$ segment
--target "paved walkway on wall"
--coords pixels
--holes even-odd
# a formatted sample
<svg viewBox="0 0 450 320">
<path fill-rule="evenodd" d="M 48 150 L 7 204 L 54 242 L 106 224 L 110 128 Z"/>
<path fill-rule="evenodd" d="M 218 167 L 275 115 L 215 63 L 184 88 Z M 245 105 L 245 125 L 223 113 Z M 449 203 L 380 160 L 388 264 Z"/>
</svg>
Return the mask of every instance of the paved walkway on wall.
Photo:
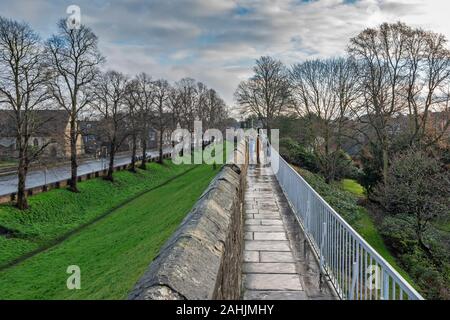
<svg viewBox="0 0 450 320">
<path fill-rule="evenodd" d="M 243 300 L 296 300 L 319 299 L 334 299 L 334 297 L 326 284 L 319 288 L 319 268 L 309 248 L 305 243 L 304 236 L 274 175 L 271 168 L 252 165 L 248 169 L 245 199 L 245 238 L 243 276 Z"/>
</svg>

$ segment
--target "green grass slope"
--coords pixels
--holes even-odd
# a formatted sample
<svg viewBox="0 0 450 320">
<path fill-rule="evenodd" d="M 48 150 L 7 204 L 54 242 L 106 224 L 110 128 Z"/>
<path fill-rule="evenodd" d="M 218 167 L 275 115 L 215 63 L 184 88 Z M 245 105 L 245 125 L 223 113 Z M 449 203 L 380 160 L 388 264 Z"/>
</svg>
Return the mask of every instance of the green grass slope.
<svg viewBox="0 0 450 320">
<path fill-rule="evenodd" d="M 210 166 L 202 165 L 161 187 L 142 195 L 114 211 L 103 219 L 87 227 L 63 242 L 13 267 L 0 272 L 0 299 L 125 299 L 127 294 L 157 254 L 160 248 L 175 230 L 220 168 L 213 170 Z M 68 265 L 78 265 L 81 270 L 81 290 L 67 290 L 66 281 L 69 276 L 66 272 Z M 94 186 L 103 185 L 104 181 L 93 181 Z M 98 198 L 98 193 L 91 196 Z"/>
<path fill-rule="evenodd" d="M 12 231 L 9 236 L 0 236 L 0 267 L 33 251 L 50 244 L 60 237 L 108 212 L 129 199 L 149 190 L 193 167 L 188 165 L 175 165 L 168 161 L 162 165 L 154 163 L 148 164 L 148 170 L 139 170 L 137 174 L 126 171 L 115 172 L 115 182 L 111 183 L 100 178 L 83 182 L 79 184 L 80 193 L 76 194 L 64 189 L 57 189 L 34 196 L 29 199 L 30 209 L 25 211 L 20 211 L 9 205 L 0 205 L 0 227 Z"/>
</svg>

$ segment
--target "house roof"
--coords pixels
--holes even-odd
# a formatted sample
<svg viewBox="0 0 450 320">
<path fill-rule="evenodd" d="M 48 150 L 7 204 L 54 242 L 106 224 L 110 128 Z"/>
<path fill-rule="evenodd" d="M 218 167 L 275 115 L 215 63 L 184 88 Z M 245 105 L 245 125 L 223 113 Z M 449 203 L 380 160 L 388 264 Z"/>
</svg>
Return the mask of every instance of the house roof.
<svg viewBox="0 0 450 320">
<path fill-rule="evenodd" d="M 35 131 L 34 136 L 40 136 L 44 137 L 51 136 L 57 136 L 64 135 L 69 119 L 69 114 L 64 110 L 34 110 L 33 112 L 32 125 Z M 16 123 L 15 113 L 11 110 L 0 110 L 0 137 L 15 137 Z"/>
</svg>

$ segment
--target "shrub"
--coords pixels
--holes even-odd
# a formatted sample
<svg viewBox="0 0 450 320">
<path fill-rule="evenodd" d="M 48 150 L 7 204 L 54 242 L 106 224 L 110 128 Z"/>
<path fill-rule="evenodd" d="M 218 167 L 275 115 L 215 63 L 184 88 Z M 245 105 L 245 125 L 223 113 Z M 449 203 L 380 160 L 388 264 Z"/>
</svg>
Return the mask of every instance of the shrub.
<svg viewBox="0 0 450 320">
<path fill-rule="evenodd" d="M 285 138 L 280 140 L 280 152 L 282 155 L 288 162 L 306 169 L 313 172 L 318 172 L 318 161 L 315 155 L 311 152 L 310 152 L 304 147 L 290 138 Z"/>
<path fill-rule="evenodd" d="M 382 179 L 382 172 L 381 170 L 382 166 L 381 159 L 381 155 L 376 150 L 372 151 L 366 148 L 361 151 L 360 158 L 361 163 L 363 168 L 361 173 L 358 178 L 358 182 L 365 188 L 369 197 L 373 194 L 373 191 L 376 186 Z"/>
<path fill-rule="evenodd" d="M 429 156 L 422 150 L 411 149 L 396 156 L 393 160 L 390 168 L 386 185 L 380 185 L 375 192 L 388 212 L 392 214 L 396 214 L 403 213 L 412 217 L 414 224 L 413 226 L 417 241 L 424 251 L 430 254 L 430 250 L 425 242 L 424 235 L 431 223 L 441 217 L 448 215 L 448 209 L 450 206 L 449 194 L 450 190 L 450 176 L 448 171 L 442 169 L 438 160 Z"/>
<path fill-rule="evenodd" d="M 417 241 L 414 232 L 414 222 L 412 217 L 406 215 L 402 217 L 400 216 L 392 217 L 394 216 L 389 216 L 384 219 L 381 226 L 381 233 L 388 247 L 392 248 L 394 252 L 396 252 L 399 254 L 411 253 L 417 245 Z"/>
<path fill-rule="evenodd" d="M 348 192 L 341 189 L 333 184 L 327 184 L 322 176 L 310 172 L 306 170 L 299 169 L 299 171 L 304 178 L 311 186 L 315 190 L 345 219 L 349 223 L 353 225 L 357 223 L 361 216 L 361 208 L 358 204 L 358 197 Z"/>
<path fill-rule="evenodd" d="M 411 276 L 415 278 L 416 282 L 422 289 L 423 295 L 429 299 L 437 300 L 435 299 L 450 299 L 450 282 L 448 273 L 442 272 L 433 262 L 429 260 L 425 253 L 416 246 L 413 252 L 402 255 L 401 258 Z"/>
<path fill-rule="evenodd" d="M 360 170 L 359 169 L 354 163 L 352 159 L 345 151 L 341 150 L 339 150 L 338 152 L 337 150 L 336 161 L 336 165 L 335 180 L 341 180 L 345 178 L 351 179 L 358 180 L 361 174 Z"/>
</svg>

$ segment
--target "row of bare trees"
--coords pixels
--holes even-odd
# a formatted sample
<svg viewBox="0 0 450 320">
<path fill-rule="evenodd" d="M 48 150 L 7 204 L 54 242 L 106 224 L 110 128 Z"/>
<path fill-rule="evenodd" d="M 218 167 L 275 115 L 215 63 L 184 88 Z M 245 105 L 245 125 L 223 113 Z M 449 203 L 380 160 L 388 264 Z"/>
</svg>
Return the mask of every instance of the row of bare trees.
<svg viewBox="0 0 450 320">
<path fill-rule="evenodd" d="M 140 168 L 145 170 L 147 158 L 147 144 L 149 137 L 149 129 L 154 129 L 158 131 L 159 161 L 162 162 L 164 138 L 165 133 L 170 132 L 179 125 L 193 130 L 193 124 L 195 120 L 202 120 L 204 129 L 221 127 L 227 117 L 226 106 L 224 102 L 213 89 L 209 89 L 206 85 L 189 78 L 183 79 L 172 86 L 167 80 L 161 79 L 153 80 L 147 73 L 142 73 L 131 79 L 118 71 L 109 71 L 98 75 L 98 79 L 93 82 L 93 97 L 89 108 L 90 114 L 99 120 L 101 124 L 100 129 L 104 138 L 109 143 L 109 165 L 107 179 L 113 181 L 114 161 L 117 152 L 126 139 L 131 139 L 131 163 L 130 170 L 135 172 L 136 166 L 137 154 L 139 147 L 142 151 Z"/>
<path fill-rule="evenodd" d="M 408 146 L 428 146 L 436 144 L 449 129 L 450 73 L 450 52 L 447 46 L 447 41 L 443 35 L 410 27 L 402 23 L 386 24 L 374 29 L 367 29 L 351 40 L 348 49 L 348 56 L 343 58 L 319 59 L 302 62 L 287 68 L 279 61 L 270 57 L 263 57 L 257 60 L 252 78 L 240 84 L 235 94 L 237 102 L 242 106 L 245 113 L 255 114 L 262 120 L 265 127 L 271 129 L 271 123 L 276 116 L 294 112 L 303 118 L 310 119 L 310 128 L 305 128 L 315 137 L 313 145 L 323 171 L 328 181 L 333 180 L 337 157 L 342 147 L 343 139 L 353 139 L 357 143 L 371 146 L 378 151 L 383 180 L 386 181 L 390 162 L 390 152 L 394 140 L 401 138 L 402 142 Z M 444 121 L 430 131 L 431 115 L 436 112 L 444 114 Z"/>
<path fill-rule="evenodd" d="M 101 72 L 105 59 L 99 50 L 97 37 L 91 29 L 84 25 L 74 29 L 69 28 L 65 20 L 60 20 L 57 25 L 57 32 L 46 41 L 42 41 L 37 33 L 27 24 L 0 17 L 0 108 L 10 110 L 18 154 L 18 178 L 17 207 L 25 210 L 28 206 L 25 190 L 27 173 L 31 162 L 36 159 L 46 146 L 42 146 L 38 149 L 32 147 L 30 140 L 43 123 L 36 123 L 38 110 L 53 108 L 66 111 L 69 117 L 70 132 L 67 138 L 70 143 L 71 177 L 69 189 L 77 193 L 78 161 L 80 132 L 78 124 L 80 119 L 88 114 L 100 122 L 102 135 L 109 144 L 109 168 L 107 178 L 112 180 L 115 156 L 122 143 L 129 137 L 132 142 L 132 159 L 131 170 L 135 172 L 138 149 L 142 150 L 142 168 L 145 168 L 149 131 L 151 127 L 159 131 L 160 145 L 160 159 L 162 159 L 162 141 L 165 131 L 174 129 L 178 124 L 191 130 L 194 119 L 202 120 L 205 129 L 219 126 L 227 116 L 225 103 L 214 90 L 201 83 L 189 78 L 183 79 L 173 85 L 164 79 L 154 80 L 146 73 L 142 73 L 133 78 L 116 71 Z"/>
</svg>

